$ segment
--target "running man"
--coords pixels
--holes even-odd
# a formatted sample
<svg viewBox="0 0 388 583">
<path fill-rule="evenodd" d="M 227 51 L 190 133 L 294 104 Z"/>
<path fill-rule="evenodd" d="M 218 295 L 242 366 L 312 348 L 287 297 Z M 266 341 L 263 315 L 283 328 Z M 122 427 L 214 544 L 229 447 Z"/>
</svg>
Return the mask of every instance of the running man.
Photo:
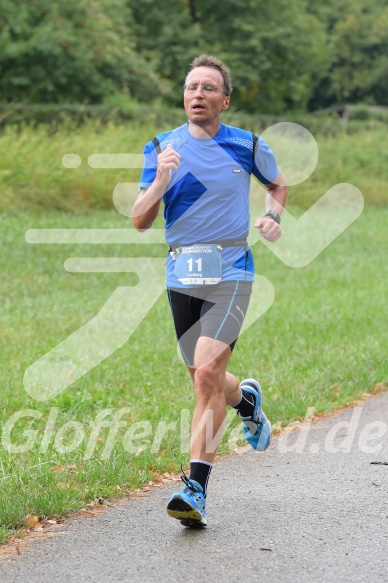
<svg viewBox="0 0 388 583">
<path fill-rule="evenodd" d="M 221 439 L 227 406 L 234 407 L 242 421 L 246 439 L 255 450 L 266 450 L 271 440 L 271 426 L 262 409 L 262 391 L 258 381 L 251 378 L 239 382 L 226 368 L 238 337 L 249 303 L 254 275 L 253 257 L 247 242 L 250 223 L 249 206 L 250 179 L 252 174 L 267 188 L 266 205 L 262 217 L 256 219 L 253 224 L 267 241 L 276 242 L 281 235 L 280 218 L 286 202 L 287 190 L 285 178 L 278 169 L 274 155 L 262 138 L 248 131 L 221 123 L 221 113 L 229 108 L 232 85 L 229 68 L 215 57 L 201 55 L 191 63 L 184 85 L 184 106 L 188 121 L 176 129 L 160 134 L 144 146 L 145 160 L 138 197 L 132 209 L 133 225 L 140 231 L 150 228 L 157 216 L 163 199 L 167 243 L 169 248 L 166 266 L 167 274 L 167 292 L 181 353 L 193 381 L 196 403 L 191 426 L 190 474 L 182 476 L 184 489 L 173 494 L 166 509 L 169 515 L 189 527 L 206 527 L 206 496 L 208 482 L 217 448 Z"/>
</svg>

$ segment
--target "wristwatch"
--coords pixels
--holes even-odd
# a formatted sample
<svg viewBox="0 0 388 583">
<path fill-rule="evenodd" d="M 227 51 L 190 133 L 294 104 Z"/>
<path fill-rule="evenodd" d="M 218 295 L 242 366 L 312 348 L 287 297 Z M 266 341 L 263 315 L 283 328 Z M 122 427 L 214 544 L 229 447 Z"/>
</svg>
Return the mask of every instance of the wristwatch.
<svg viewBox="0 0 388 583">
<path fill-rule="evenodd" d="M 269 210 L 265 213 L 264 217 L 270 216 L 277 224 L 280 224 L 281 220 L 280 216 L 277 212 L 270 210 Z"/>
</svg>

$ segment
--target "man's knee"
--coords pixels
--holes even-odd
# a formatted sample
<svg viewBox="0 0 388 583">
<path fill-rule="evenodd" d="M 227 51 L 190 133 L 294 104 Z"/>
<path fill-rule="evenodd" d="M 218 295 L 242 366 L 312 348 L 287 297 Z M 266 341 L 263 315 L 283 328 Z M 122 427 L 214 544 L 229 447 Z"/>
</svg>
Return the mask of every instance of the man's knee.
<svg viewBox="0 0 388 583">
<path fill-rule="evenodd" d="M 224 394 L 226 381 L 224 365 L 216 361 L 213 362 L 197 368 L 194 376 L 195 390 L 197 397 L 209 398 L 212 396 L 219 394 Z"/>
</svg>

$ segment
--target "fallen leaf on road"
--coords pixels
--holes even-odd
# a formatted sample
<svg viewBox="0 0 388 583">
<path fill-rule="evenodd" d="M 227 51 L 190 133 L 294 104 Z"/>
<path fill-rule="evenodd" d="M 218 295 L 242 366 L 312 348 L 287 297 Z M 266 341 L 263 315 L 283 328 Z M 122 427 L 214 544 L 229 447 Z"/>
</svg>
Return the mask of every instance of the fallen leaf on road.
<svg viewBox="0 0 388 583">
<path fill-rule="evenodd" d="M 53 519 L 50 519 L 45 521 L 48 525 L 53 525 L 57 524 L 57 521 Z"/>
<path fill-rule="evenodd" d="M 35 515 L 28 514 L 30 515 L 26 515 L 24 519 L 24 524 L 29 528 L 34 528 L 35 526 L 38 522 L 38 517 Z"/>
<path fill-rule="evenodd" d="M 100 497 L 97 501 L 99 505 L 104 505 L 108 506 L 111 505 L 109 499 Z"/>
<path fill-rule="evenodd" d="M 95 513 L 94 512 L 89 510 L 85 508 L 81 508 L 79 511 L 79 513 L 85 514 L 88 515 L 95 515 Z"/>
</svg>

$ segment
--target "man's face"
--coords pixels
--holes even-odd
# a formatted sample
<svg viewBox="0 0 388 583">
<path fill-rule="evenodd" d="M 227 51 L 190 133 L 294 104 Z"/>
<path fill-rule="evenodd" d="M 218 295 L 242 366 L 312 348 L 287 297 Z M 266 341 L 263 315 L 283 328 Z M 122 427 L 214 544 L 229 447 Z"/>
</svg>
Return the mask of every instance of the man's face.
<svg viewBox="0 0 388 583">
<path fill-rule="evenodd" d="M 218 118 L 221 112 L 229 108 L 230 97 L 225 95 L 222 75 L 218 70 L 211 67 L 197 67 L 190 72 L 185 80 L 184 105 L 187 117 L 191 122 L 201 126 L 211 123 Z"/>
</svg>

